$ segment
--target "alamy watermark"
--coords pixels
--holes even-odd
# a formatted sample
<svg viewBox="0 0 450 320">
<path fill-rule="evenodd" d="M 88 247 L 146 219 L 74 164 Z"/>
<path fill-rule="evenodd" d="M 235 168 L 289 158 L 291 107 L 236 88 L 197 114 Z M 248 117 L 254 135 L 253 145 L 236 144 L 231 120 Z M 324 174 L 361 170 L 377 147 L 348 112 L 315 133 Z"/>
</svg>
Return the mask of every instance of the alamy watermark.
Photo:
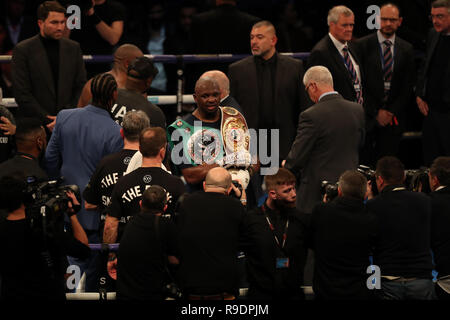
<svg viewBox="0 0 450 320">
<path fill-rule="evenodd" d="M 77 29 L 77 30 L 81 29 L 81 10 L 79 6 L 75 5 L 72 5 L 68 6 L 66 11 L 67 15 L 69 15 L 67 18 L 66 25 L 69 30 Z"/>
<path fill-rule="evenodd" d="M 261 175 L 271 175 L 276 174 L 279 168 L 279 129 L 261 129 L 257 130 L 253 129 L 244 130 L 240 128 L 236 128 L 226 131 L 224 138 L 217 129 L 203 128 L 201 121 L 194 121 L 193 131 L 187 128 L 178 128 L 172 132 L 170 139 L 173 144 L 171 155 L 172 162 L 176 165 L 184 164 L 189 165 L 193 163 L 199 165 L 204 163 L 209 164 L 216 163 L 225 167 L 233 166 L 240 167 L 247 167 L 254 164 L 261 163 Z M 185 136 L 187 131 L 190 137 Z M 188 141 L 181 141 L 184 139 Z"/>
</svg>

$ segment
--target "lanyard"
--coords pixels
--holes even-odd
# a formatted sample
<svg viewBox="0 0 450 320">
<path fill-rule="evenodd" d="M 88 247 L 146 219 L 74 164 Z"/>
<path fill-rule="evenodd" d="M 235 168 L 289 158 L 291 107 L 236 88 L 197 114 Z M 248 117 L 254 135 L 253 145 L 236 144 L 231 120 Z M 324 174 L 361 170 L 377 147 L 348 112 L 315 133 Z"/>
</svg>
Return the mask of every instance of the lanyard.
<svg viewBox="0 0 450 320">
<path fill-rule="evenodd" d="M 275 229 L 268 216 L 266 212 L 266 209 L 264 203 L 261 208 L 265 216 L 265 217 L 270 229 L 271 230 L 274 237 L 275 241 L 280 248 L 283 249 L 285 245 L 287 237 L 287 231 L 289 224 L 289 218 L 286 222 L 286 223 L 282 237 L 282 242 L 281 246 L 278 238 L 275 234 Z"/>
</svg>

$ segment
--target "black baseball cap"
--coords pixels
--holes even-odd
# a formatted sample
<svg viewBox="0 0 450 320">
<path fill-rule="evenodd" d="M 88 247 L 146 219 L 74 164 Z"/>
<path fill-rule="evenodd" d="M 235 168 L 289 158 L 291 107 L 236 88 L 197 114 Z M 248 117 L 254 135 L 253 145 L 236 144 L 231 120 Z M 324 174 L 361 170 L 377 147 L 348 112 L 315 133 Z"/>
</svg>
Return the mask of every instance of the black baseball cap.
<svg viewBox="0 0 450 320">
<path fill-rule="evenodd" d="M 142 56 L 137 58 L 130 63 L 128 67 L 127 75 L 134 78 L 139 79 L 147 79 L 151 77 L 155 78 L 158 73 L 158 69 L 154 66 L 153 62 L 148 57 Z M 133 71 L 135 72 L 130 72 Z"/>
</svg>

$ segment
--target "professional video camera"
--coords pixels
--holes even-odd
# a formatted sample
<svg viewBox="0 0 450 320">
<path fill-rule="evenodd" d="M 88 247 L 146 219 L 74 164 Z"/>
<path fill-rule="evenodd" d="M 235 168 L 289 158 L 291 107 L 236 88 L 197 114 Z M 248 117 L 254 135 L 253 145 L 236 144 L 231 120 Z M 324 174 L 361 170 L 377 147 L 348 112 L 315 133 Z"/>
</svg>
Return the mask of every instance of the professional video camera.
<svg viewBox="0 0 450 320">
<path fill-rule="evenodd" d="M 323 198 L 325 194 L 327 198 L 327 202 L 331 201 L 332 200 L 338 196 L 338 184 L 336 183 L 334 184 L 328 181 L 325 181 L 325 180 L 321 182 L 321 197 Z"/>
<path fill-rule="evenodd" d="M 363 165 L 359 165 L 357 169 L 357 171 L 363 174 L 370 183 L 371 185 L 372 193 L 374 196 L 378 195 L 379 191 L 378 192 L 376 181 L 376 177 L 375 170 L 374 170 L 367 166 Z"/>
<path fill-rule="evenodd" d="M 61 180 L 56 180 L 40 182 L 35 180 L 33 177 L 29 177 L 27 182 L 27 186 L 25 192 L 25 198 L 26 216 L 29 221 L 31 228 L 41 228 L 45 235 L 46 234 L 52 231 L 48 229 L 49 226 L 53 227 L 59 223 L 63 224 L 64 214 L 68 208 L 68 204 L 73 200 L 65 194 L 68 191 L 72 191 L 78 199 L 80 199 L 78 186 L 74 185 L 59 186 Z"/>
<path fill-rule="evenodd" d="M 406 170 L 405 171 L 405 177 L 406 175 L 405 184 L 406 186 L 409 190 L 417 192 L 429 193 L 432 191 L 431 190 L 428 177 L 429 169 L 425 167 L 421 167 L 420 169 Z"/>
</svg>

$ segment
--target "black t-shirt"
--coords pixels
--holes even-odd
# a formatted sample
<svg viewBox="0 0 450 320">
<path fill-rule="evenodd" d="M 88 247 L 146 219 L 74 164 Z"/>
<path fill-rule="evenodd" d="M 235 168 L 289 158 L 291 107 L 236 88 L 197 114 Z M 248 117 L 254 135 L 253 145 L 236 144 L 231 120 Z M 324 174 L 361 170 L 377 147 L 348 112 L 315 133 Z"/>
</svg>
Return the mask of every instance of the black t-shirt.
<svg viewBox="0 0 450 320">
<path fill-rule="evenodd" d="M 305 217 L 295 208 L 286 208 L 281 211 L 271 209 L 264 205 L 264 210 L 260 207 L 249 212 L 246 216 L 245 225 L 246 233 L 241 243 L 247 259 L 247 275 L 249 283 L 249 294 L 252 298 L 271 299 L 300 299 L 304 298 L 300 287 L 303 283 L 303 272 L 306 259 L 305 231 L 306 225 Z M 288 268 L 277 268 L 277 259 L 289 259 Z M 266 214 L 274 228 L 272 233 L 266 218 Z M 283 247 L 283 236 L 284 232 L 287 237 Z M 280 245 L 275 240 L 276 235 Z"/>
<path fill-rule="evenodd" d="M 22 153 L 17 153 L 14 157 L 0 164 L 0 178 L 9 174 L 20 173 L 25 178 L 29 177 L 33 177 L 38 180 L 42 181 L 44 180 L 48 180 L 48 177 L 44 170 L 39 166 L 38 160 L 31 155 Z"/>
<path fill-rule="evenodd" d="M 163 286 L 165 283 L 165 260 L 167 255 L 176 255 L 176 233 L 174 224 L 169 219 L 162 217 L 158 217 L 158 231 L 156 231 L 155 224 L 155 215 L 147 212 L 140 212 L 128 223 L 120 243 L 118 263 L 117 284 L 117 299 L 147 300 L 160 300 L 164 298 L 162 291 Z"/>
<path fill-rule="evenodd" d="M 98 210 L 101 214 L 110 205 L 112 192 L 115 185 L 119 179 L 123 176 L 132 157 L 137 152 L 135 150 L 124 149 L 116 153 L 108 155 L 101 160 L 84 191 L 83 197 L 87 202 L 98 206 Z"/>
<path fill-rule="evenodd" d="M 90 21 L 86 16 L 82 16 L 81 21 L 81 29 L 77 30 L 77 29 L 72 30 L 71 35 L 72 39 L 80 43 L 81 50 L 84 54 L 97 55 L 111 55 L 114 47 L 101 37 L 95 26 Z M 116 21 L 125 21 L 126 17 L 126 10 L 121 3 L 111 0 L 107 0 L 104 4 L 94 6 L 95 13 L 99 18 L 109 26 Z"/>
<path fill-rule="evenodd" d="M 124 89 L 118 89 L 118 97 L 116 102 L 111 111 L 113 118 L 118 124 L 122 126 L 123 117 L 125 116 L 126 112 L 133 110 L 141 110 L 145 112 L 148 116 L 150 120 L 151 127 L 157 127 L 166 128 L 166 121 L 165 116 L 162 110 L 157 106 L 150 102 L 142 95 L 136 92 L 130 90 Z"/>
<path fill-rule="evenodd" d="M 168 201 L 168 207 L 165 214 L 170 214 L 174 213 L 175 205 L 179 198 L 185 191 L 184 185 L 180 178 L 170 174 L 158 167 L 141 167 L 126 175 L 119 179 L 114 188 L 112 193 L 111 204 L 107 214 L 118 219 L 124 224 L 133 216 L 140 212 L 140 208 L 139 203 L 145 190 L 152 185 L 158 185 L 162 187 L 167 191 Z"/>
<path fill-rule="evenodd" d="M 179 246 L 180 257 L 179 276 L 181 285 L 186 294 L 218 294 L 226 292 L 230 294 L 237 294 L 238 286 L 237 255 L 239 238 L 244 232 L 243 225 L 245 213 L 245 208 L 237 199 L 220 193 L 195 192 L 186 196 L 180 206 L 177 218 L 177 223 L 179 230 Z"/>
<path fill-rule="evenodd" d="M 47 247 L 53 262 L 53 269 L 49 268 L 48 264 L 42 255 L 43 249 L 41 237 L 30 229 L 29 221 L 23 219 L 14 221 L 8 220 L 4 220 L 0 221 L 0 250 L 1 254 L 0 265 L 0 275 L 2 279 L 2 298 L 9 300 L 48 299 L 65 299 L 65 286 L 64 277 L 67 267 L 66 255 L 70 255 L 76 257 L 84 259 L 88 257 L 90 253 L 90 249 L 67 233 L 63 232 L 61 227 L 61 232 L 56 233 L 55 237 L 52 241 L 48 241 Z"/>
</svg>

